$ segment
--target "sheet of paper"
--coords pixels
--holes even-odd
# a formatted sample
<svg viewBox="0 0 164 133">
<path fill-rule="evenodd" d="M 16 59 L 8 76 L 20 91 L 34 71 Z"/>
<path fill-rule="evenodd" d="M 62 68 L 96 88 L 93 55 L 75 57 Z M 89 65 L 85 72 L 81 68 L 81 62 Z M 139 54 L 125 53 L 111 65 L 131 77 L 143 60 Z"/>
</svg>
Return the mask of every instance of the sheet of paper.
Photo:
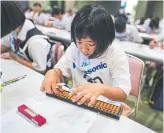
<svg viewBox="0 0 164 133">
<path fill-rule="evenodd" d="M 23 117 L 18 113 L 16 108 L 11 111 L 3 116 L 2 117 L 2 133 L 87 133 L 93 123 L 96 119 L 97 114 L 87 110 L 77 107 L 61 101 L 55 99 L 50 97 L 48 97 L 44 94 L 40 94 L 29 100 L 25 103 L 25 104 L 36 112 L 40 114 L 46 118 L 47 119 L 47 123 L 41 127 L 38 127 Z"/>
</svg>

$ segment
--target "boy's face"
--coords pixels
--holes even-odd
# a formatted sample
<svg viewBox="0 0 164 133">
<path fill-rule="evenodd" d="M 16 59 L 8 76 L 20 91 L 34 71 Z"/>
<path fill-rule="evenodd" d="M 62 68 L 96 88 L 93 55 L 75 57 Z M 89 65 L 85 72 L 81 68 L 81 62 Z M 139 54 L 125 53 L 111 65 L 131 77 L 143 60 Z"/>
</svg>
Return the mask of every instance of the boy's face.
<svg viewBox="0 0 164 133">
<path fill-rule="evenodd" d="M 90 57 L 88 56 L 92 55 L 96 48 L 96 44 L 95 41 L 91 40 L 88 36 L 87 38 L 83 38 L 79 40 L 77 38 L 76 40 L 77 46 L 82 53 L 87 57 Z"/>
<path fill-rule="evenodd" d="M 63 16 L 63 14 L 59 14 L 58 17 L 59 20 L 62 20 Z"/>
</svg>

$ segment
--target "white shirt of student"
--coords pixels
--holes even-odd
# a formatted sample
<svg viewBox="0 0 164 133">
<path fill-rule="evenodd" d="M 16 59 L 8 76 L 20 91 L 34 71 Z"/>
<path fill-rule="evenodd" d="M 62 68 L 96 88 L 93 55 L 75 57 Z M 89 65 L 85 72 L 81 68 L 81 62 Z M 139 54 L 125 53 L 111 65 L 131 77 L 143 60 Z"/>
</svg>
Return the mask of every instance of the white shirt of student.
<svg viewBox="0 0 164 133">
<path fill-rule="evenodd" d="M 7 35 L 2 38 L 1 39 L 1 45 L 5 46 L 9 48 L 10 48 L 10 44 L 9 46 L 10 42 L 10 34 Z"/>
<path fill-rule="evenodd" d="M 49 19 L 49 15 L 46 14 L 42 12 L 38 13 L 40 12 L 35 12 L 35 15 L 33 11 L 32 11 L 27 14 L 25 14 L 27 18 L 32 18 L 34 22 L 38 24 L 47 25 L 48 19 Z M 34 16 L 33 17 L 33 15 L 34 15 Z"/>
<path fill-rule="evenodd" d="M 82 54 L 73 42 L 68 48 L 65 53 L 59 61 L 54 67 L 55 68 L 59 68 L 62 72 L 64 76 L 68 77 L 72 77 L 73 81 L 73 86 L 76 87 L 88 82 L 87 80 L 90 78 L 96 82 L 102 83 L 111 86 L 115 87 L 119 87 L 128 95 L 131 89 L 131 84 L 130 80 L 129 67 L 128 60 L 124 51 L 119 48 L 116 44 L 109 46 L 109 47 L 104 54 L 99 57 L 95 59 L 89 59 Z"/>
<path fill-rule="evenodd" d="M 116 31 L 116 38 L 120 40 L 129 41 L 133 42 L 142 43 L 143 41 L 143 40 L 139 35 L 139 33 L 136 27 L 132 25 L 127 24 L 126 27 L 126 31 L 123 33 L 117 33 Z"/>
<path fill-rule="evenodd" d="M 28 48 L 28 51 L 29 55 L 33 60 L 32 65 L 34 69 L 40 71 L 44 71 L 46 69 L 47 61 L 47 56 L 49 52 L 51 45 L 45 40 L 46 36 L 40 35 L 35 35 L 28 40 L 23 49 L 19 48 L 19 50 L 17 54 L 22 58 L 26 60 L 29 60 L 25 52 L 26 48 Z M 14 45 L 13 36 L 15 39 L 19 39 L 23 41 L 25 40 L 27 32 L 36 26 L 30 21 L 31 20 L 26 19 L 24 24 L 21 30 L 17 36 L 16 32 L 12 32 L 9 37 L 10 37 L 10 43 L 8 45 L 14 52 Z"/>
<path fill-rule="evenodd" d="M 62 20 L 61 20 L 54 18 L 53 25 L 58 28 L 63 28 L 68 31 L 70 31 L 71 25 L 71 24 L 68 20 L 63 17 Z"/>
</svg>

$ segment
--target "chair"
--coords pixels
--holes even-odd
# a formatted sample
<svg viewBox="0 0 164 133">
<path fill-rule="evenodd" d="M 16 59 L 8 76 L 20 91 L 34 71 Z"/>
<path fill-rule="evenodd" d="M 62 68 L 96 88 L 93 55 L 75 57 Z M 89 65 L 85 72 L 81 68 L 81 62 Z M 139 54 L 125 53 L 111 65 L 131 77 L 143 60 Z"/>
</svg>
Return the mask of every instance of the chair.
<svg viewBox="0 0 164 133">
<path fill-rule="evenodd" d="M 128 55 L 127 53 L 129 64 L 129 70 L 131 75 L 130 79 L 131 77 L 131 90 L 130 95 L 135 97 L 136 98 L 135 103 L 135 105 L 131 112 L 127 114 L 127 116 L 131 115 L 134 111 L 135 112 L 134 116 L 134 120 L 136 120 L 137 111 L 138 109 L 138 105 L 140 97 L 140 91 L 142 78 L 143 74 L 144 66 L 144 62 L 138 58 L 131 55 Z"/>
</svg>

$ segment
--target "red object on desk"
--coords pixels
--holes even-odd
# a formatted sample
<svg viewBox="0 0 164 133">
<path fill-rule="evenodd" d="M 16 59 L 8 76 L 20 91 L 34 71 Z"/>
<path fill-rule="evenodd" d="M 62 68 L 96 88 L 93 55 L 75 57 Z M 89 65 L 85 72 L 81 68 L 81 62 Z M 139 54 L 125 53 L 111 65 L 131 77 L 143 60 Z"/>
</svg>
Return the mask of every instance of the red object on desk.
<svg viewBox="0 0 164 133">
<path fill-rule="evenodd" d="M 38 114 L 37 114 L 32 110 L 30 108 L 23 104 L 24 105 L 22 105 L 18 107 L 18 111 L 29 119 L 33 122 L 39 126 L 41 126 L 46 123 L 46 119 L 42 116 Z"/>
</svg>

